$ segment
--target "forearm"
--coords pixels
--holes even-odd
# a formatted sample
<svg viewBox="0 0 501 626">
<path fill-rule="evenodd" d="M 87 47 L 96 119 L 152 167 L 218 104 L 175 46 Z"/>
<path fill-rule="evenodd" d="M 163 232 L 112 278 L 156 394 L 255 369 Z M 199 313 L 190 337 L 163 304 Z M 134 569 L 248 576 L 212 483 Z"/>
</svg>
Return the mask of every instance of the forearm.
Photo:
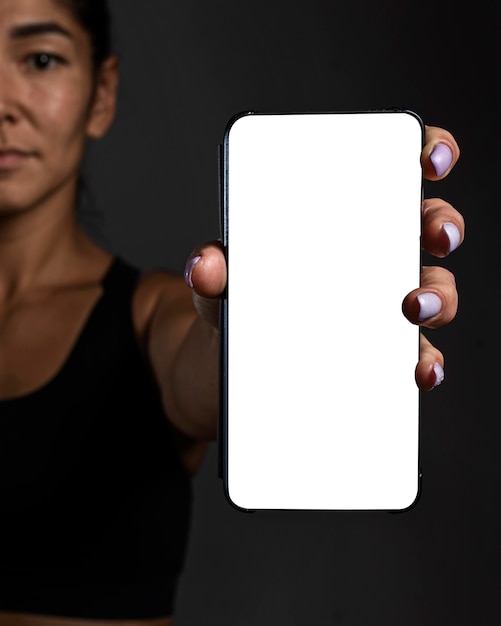
<svg viewBox="0 0 501 626">
<path fill-rule="evenodd" d="M 189 290 L 183 277 L 168 275 L 158 274 L 150 281 L 156 294 L 145 336 L 149 358 L 161 392 L 163 404 L 169 420 L 182 432 L 192 438 L 210 440 L 216 438 L 219 394 L 219 332 L 219 297 L 225 286 L 225 260 L 219 247 L 211 246 L 203 253 L 209 258 L 197 265 L 197 269 L 207 272 L 212 289 L 208 288 L 206 297 L 201 296 L 195 289 Z"/>
<path fill-rule="evenodd" d="M 162 396 L 164 407 L 169 418 L 176 427 L 189 436 L 199 439 L 215 439 L 217 432 L 218 398 L 218 361 L 219 337 L 216 329 L 197 316 L 191 323 L 172 359 L 162 385 Z"/>
</svg>

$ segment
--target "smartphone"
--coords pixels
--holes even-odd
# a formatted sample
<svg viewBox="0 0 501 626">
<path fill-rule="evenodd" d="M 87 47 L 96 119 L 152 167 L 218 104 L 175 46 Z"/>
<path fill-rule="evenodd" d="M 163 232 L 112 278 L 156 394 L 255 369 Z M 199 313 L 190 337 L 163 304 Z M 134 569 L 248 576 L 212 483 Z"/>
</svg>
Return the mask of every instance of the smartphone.
<svg viewBox="0 0 501 626">
<path fill-rule="evenodd" d="M 419 285 L 421 262 L 420 232 L 423 185 L 420 157 L 424 139 L 424 124 L 417 114 L 408 110 L 303 113 L 240 113 L 228 122 L 222 147 L 222 240 L 227 254 L 228 282 L 221 315 L 221 409 L 219 439 L 225 495 L 240 510 L 406 510 L 416 502 L 420 489 L 419 450 L 419 394 L 414 374 L 419 355 L 419 329 L 404 318 L 401 304 L 406 294 Z"/>
</svg>

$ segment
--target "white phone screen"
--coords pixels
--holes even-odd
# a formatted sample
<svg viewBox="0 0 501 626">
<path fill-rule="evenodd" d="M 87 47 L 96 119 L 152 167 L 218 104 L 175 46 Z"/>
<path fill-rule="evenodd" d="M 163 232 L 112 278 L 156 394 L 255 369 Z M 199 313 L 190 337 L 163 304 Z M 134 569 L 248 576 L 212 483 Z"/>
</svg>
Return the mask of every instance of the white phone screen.
<svg viewBox="0 0 501 626">
<path fill-rule="evenodd" d="M 413 375 L 419 354 L 419 330 L 404 318 L 401 307 L 404 296 L 419 285 L 422 176 L 420 161 L 424 128 L 419 116 L 407 110 L 339 113 L 241 114 L 228 125 L 224 143 L 223 239 L 228 257 L 228 289 L 223 305 L 222 344 L 222 425 L 219 442 L 223 447 L 224 486 L 228 498 L 238 509 L 401 510 L 413 505 L 419 492 L 419 392 Z"/>
</svg>

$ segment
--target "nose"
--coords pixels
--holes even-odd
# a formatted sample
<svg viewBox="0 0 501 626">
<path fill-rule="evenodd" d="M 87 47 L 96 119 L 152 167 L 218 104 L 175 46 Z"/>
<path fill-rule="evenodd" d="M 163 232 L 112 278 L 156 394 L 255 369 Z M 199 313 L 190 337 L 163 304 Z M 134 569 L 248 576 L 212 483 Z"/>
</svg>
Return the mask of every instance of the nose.
<svg viewBox="0 0 501 626">
<path fill-rule="evenodd" d="M 6 67 L 4 63 L 0 62 L 0 123 L 8 122 L 12 123 L 16 121 L 18 116 L 18 89 L 16 86 L 16 82 L 10 70 Z"/>
</svg>

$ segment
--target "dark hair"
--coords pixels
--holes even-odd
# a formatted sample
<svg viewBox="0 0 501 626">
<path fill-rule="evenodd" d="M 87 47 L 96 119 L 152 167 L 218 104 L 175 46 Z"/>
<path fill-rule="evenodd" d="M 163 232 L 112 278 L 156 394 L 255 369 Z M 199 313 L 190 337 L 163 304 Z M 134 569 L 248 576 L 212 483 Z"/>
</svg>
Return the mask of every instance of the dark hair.
<svg viewBox="0 0 501 626">
<path fill-rule="evenodd" d="M 90 38 L 92 49 L 92 57 L 94 69 L 98 69 L 102 63 L 112 53 L 111 20 L 110 13 L 107 0 L 57 0 L 58 3 L 69 11 L 74 18 L 87 32 Z"/>
<path fill-rule="evenodd" d="M 89 35 L 91 45 L 93 66 L 95 73 L 112 52 L 111 18 L 107 0 L 55 0 L 59 5 L 69 12 L 73 18 Z M 90 234 L 93 239 L 98 241 L 105 245 L 107 244 L 106 238 L 103 234 L 103 217 L 101 213 L 96 207 L 92 191 L 80 173 L 78 181 L 76 214 L 81 226 Z"/>
</svg>

